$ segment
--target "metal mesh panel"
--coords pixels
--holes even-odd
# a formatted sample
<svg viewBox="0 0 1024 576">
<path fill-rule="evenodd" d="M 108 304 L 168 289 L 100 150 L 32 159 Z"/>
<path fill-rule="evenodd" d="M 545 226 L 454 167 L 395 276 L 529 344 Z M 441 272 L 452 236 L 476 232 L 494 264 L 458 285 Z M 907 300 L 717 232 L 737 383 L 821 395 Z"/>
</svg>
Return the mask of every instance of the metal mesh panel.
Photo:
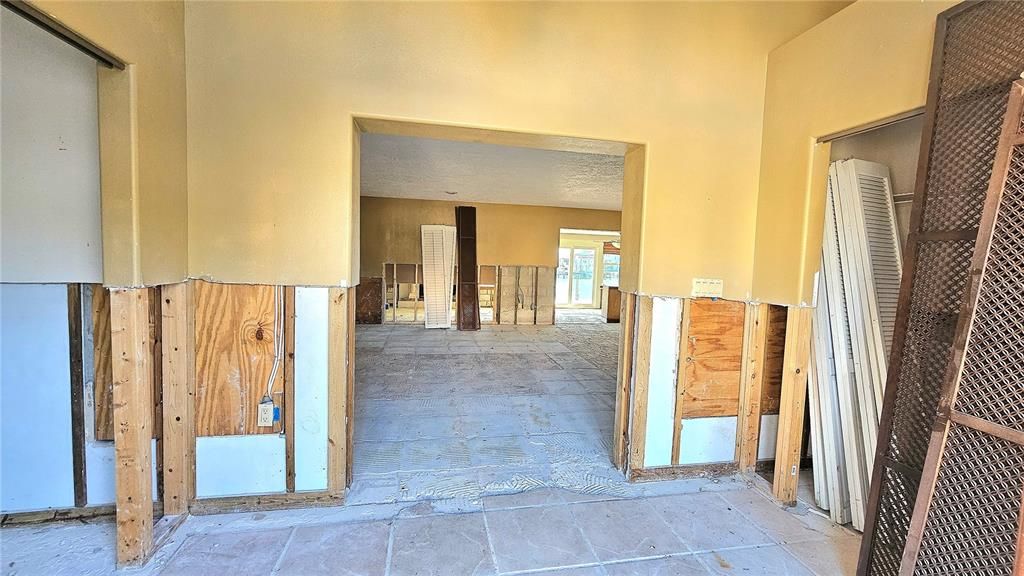
<svg viewBox="0 0 1024 576">
<path fill-rule="evenodd" d="M 975 242 L 968 240 L 954 241 L 930 241 L 920 243 L 910 308 L 910 316 L 904 344 L 903 361 L 900 366 L 900 384 L 896 391 L 896 405 L 892 431 L 890 435 L 889 458 L 920 470 L 923 466 L 928 447 L 928 432 L 933 422 L 942 382 L 950 359 L 951 347 Z"/>
<path fill-rule="evenodd" d="M 968 273 L 975 240 L 939 240 L 917 237 L 921 233 L 961 232 L 978 226 L 1004 115 L 1009 87 L 1024 68 L 1024 2 L 981 2 L 948 15 L 941 48 L 937 98 L 929 103 L 933 121 L 923 196 L 915 197 L 915 211 L 921 214 L 907 254 L 917 254 L 916 261 L 907 263 L 914 272 L 910 297 L 902 296 L 896 335 L 903 334 L 903 343 L 894 346 L 894 359 L 889 365 L 898 366 L 887 385 L 895 388 L 886 395 L 891 418 L 878 487 L 878 503 L 873 508 L 866 573 L 896 576 L 909 525 L 908 506 L 912 506 L 920 481 L 891 466 L 890 461 L 904 465 L 914 472 L 922 469 L 942 384 L 951 354 L 951 346 Z M 943 574 L 969 573 L 952 570 Z"/>
<path fill-rule="evenodd" d="M 1024 468 L 1024 446 L 1003 440 L 968 427 L 951 424 L 938 477 L 915 571 L 919 576 L 964 575 L 1011 575 L 1015 556 L 1017 523 L 1024 486 L 1021 481 Z"/>
<path fill-rule="evenodd" d="M 1024 348 L 1024 234 L 1024 147 L 1016 147 L 1013 154 L 995 224 L 980 290 L 955 406 L 958 410 L 1007 427 L 1024 431 L 1024 380 L 1020 379 L 1021 353 Z"/>
<path fill-rule="evenodd" d="M 898 574 L 906 536 L 911 519 L 919 478 L 906 476 L 894 468 L 886 468 L 882 470 L 887 489 L 882 495 L 880 506 L 886 513 L 879 516 L 875 529 L 875 537 L 873 549 L 873 568 L 876 572 Z"/>
</svg>

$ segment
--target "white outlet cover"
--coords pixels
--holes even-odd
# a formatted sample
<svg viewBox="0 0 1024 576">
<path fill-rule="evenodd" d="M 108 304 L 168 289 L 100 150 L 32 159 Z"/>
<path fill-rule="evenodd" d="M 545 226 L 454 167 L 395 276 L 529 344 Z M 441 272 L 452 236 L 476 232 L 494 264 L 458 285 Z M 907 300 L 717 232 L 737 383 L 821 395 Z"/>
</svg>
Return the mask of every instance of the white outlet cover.
<svg viewBox="0 0 1024 576">
<path fill-rule="evenodd" d="M 723 294 L 724 283 L 722 279 L 694 278 L 692 281 L 692 290 L 691 297 L 702 297 L 721 298 Z"/>
<path fill-rule="evenodd" d="M 274 404 L 270 402 L 262 402 L 259 404 L 258 415 L 258 420 L 257 425 L 260 427 L 268 427 L 273 426 Z"/>
</svg>

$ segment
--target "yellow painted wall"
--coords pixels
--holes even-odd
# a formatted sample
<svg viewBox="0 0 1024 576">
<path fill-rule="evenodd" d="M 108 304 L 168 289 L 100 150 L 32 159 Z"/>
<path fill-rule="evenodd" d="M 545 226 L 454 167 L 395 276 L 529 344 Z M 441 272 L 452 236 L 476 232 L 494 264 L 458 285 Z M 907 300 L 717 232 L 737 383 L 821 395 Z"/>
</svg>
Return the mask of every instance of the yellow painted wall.
<svg viewBox="0 0 1024 576">
<path fill-rule="evenodd" d="M 620 230 L 621 212 L 611 211 L 500 204 L 468 203 L 369 197 L 362 197 L 360 203 L 361 277 L 380 276 L 382 262 L 421 263 L 420 225 L 425 224 L 455 225 L 455 205 L 468 205 L 477 207 L 477 260 L 480 265 L 526 265 L 557 266 L 560 227 L 594 230 Z"/>
<path fill-rule="evenodd" d="M 124 210 L 103 206 L 105 283 L 115 285 L 176 283 L 186 277 L 188 257 L 188 221 L 186 175 L 186 131 L 184 5 L 181 1 L 151 2 L 59 2 L 47 0 L 32 0 L 34 4 L 121 59 L 135 65 L 138 167 L 137 206 Z M 115 230 L 118 242 L 110 241 L 109 230 Z M 137 223 L 133 223 L 133 209 L 138 213 Z M 104 79 L 101 75 L 101 97 Z"/>
<path fill-rule="evenodd" d="M 370 115 L 646 144 L 646 191 L 624 204 L 623 246 L 636 257 L 625 258 L 643 293 L 688 295 L 692 276 L 724 278 L 726 298 L 745 299 L 751 287 L 766 59 L 768 52 L 843 7 L 835 3 L 393 3 L 247 3 L 193 2 L 185 8 L 188 85 L 189 270 L 192 275 L 226 281 L 345 285 L 354 281 L 357 213 L 352 184 L 352 115 Z"/>
<path fill-rule="evenodd" d="M 909 111 L 925 104 L 935 20 L 938 14 L 955 2 L 872 2 L 863 0 L 848 7 L 797 38 L 774 50 L 769 56 L 754 261 L 753 296 L 763 301 L 782 304 L 809 303 L 812 299 L 814 274 L 819 268 L 829 144 L 814 144 L 817 138 Z"/>
</svg>

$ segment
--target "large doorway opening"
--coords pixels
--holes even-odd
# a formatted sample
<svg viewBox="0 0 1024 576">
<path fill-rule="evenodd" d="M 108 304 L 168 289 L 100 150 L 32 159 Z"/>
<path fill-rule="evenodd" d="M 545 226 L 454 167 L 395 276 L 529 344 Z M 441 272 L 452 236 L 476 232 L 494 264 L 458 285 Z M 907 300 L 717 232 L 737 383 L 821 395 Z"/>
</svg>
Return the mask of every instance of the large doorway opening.
<svg viewBox="0 0 1024 576">
<path fill-rule="evenodd" d="M 563 291 L 568 298 L 567 310 L 600 317 L 605 276 L 618 282 L 626 144 L 477 131 L 375 120 L 360 121 L 359 159 L 361 275 L 357 299 L 353 480 L 347 502 L 430 501 L 462 502 L 545 487 L 588 493 L 621 493 L 626 480 L 613 462 L 617 389 L 621 325 L 606 322 L 562 323 L 555 317 Z M 424 226 L 455 226 L 455 206 L 474 206 L 480 330 L 427 329 L 418 310 L 428 306 L 429 292 L 424 286 Z M 562 266 L 566 248 L 570 262 Z"/>
</svg>

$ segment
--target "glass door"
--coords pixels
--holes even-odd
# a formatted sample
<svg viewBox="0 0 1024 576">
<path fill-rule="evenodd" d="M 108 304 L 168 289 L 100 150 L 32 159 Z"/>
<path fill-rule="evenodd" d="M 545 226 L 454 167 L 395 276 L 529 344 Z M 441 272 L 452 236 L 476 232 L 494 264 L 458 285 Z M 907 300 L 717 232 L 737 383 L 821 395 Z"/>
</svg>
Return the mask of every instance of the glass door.
<svg viewBox="0 0 1024 576">
<path fill-rule="evenodd" d="M 556 270 L 555 302 L 556 306 L 567 306 L 570 302 L 570 267 L 572 248 L 559 248 L 558 266 Z"/>
<path fill-rule="evenodd" d="M 572 267 L 571 304 L 580 306 L 593 305 L 595 296 L 595 264 L 596 250 L 587 248 L 572 248 Z"/>
</svg>

